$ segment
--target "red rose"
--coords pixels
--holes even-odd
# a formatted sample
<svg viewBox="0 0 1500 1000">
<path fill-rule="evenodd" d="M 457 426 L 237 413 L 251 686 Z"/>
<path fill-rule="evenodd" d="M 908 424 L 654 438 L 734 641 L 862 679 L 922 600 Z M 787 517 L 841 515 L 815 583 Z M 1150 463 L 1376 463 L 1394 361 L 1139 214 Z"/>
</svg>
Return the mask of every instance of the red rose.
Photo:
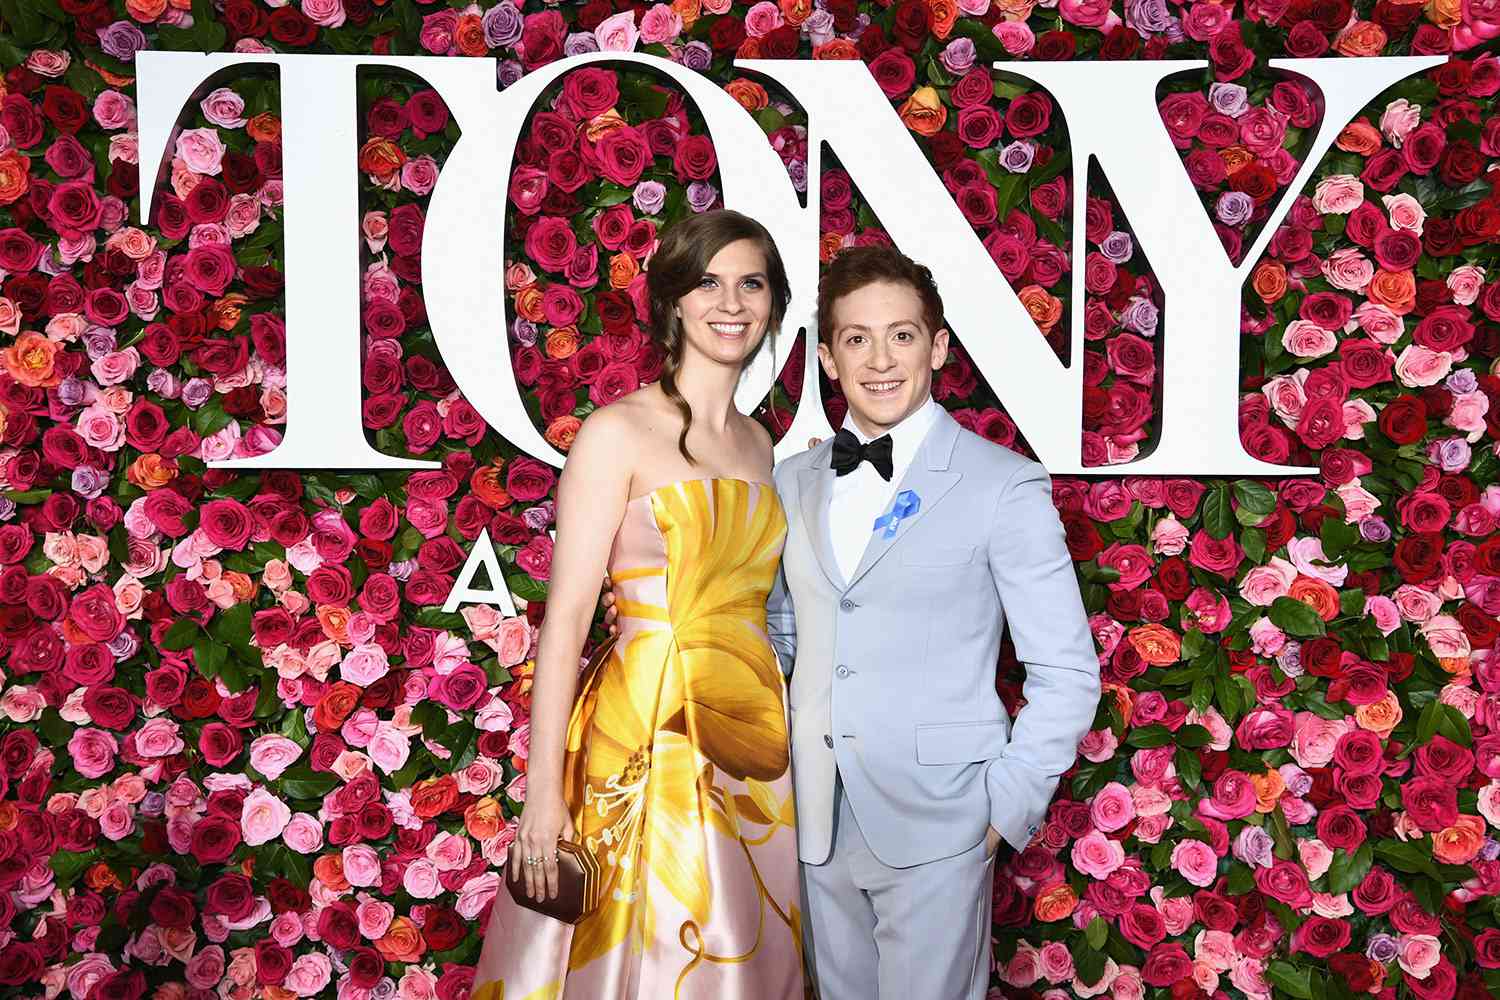
<svg viewBox="0 0 1500 1000">
<path fill-rule="evenodd" d="M 278 985 L 283 982 L 291 967 L 292 959 L 292 951 L 269 938 L 259 938 L 255 944 L 256 981 L 262 985 Z"/>
<path fill-rule="evenodd" d="M 198 820 L 192 830 L 190 847 L 193 854 L 200 864 L 217 864 L 227 862 L 241 842 L 240 826 L 236 820 L 226 816 L 209 813 Z"/>
<path fill-rule="evenodd" d="M 600 171 L 609 182 L 622 186 L 633 186 L 651 163 L 652 155 L 644 137 L 638 129 L 628 126 L 621 126 L 604 134 L 595 145 L 594 152 L 598 159 Z"/>
<path fill-rule="evenodd" d="M 1397 445 L 1413 444 L 1419 441 L 1427 434 L 1427 408 L 1419 397 L 1411 395 L 1401 395 L 1387 404 L 1380 414 L 1378 421 L 1380 430 Z"/>
<path fill-rule="evenodd" d="M 1137 903 L 1129 908 L 1121 917 L 1119 925 L 1121 933 L 1128 941 L 1143 949 L 1150 949 L 1165 939 L 1167 931 L 1165 921 L 1161 914 L 1154 906 Z"/>
<path fill-rule="evenodd" d="M 303 48 L 316 40 L 319 27 L 294 7 L 287 6 L 271 11 L 269 22 L 269 33 L 274 40 L 286 45 Z"/>
<path fill-rule="evenodd" d="M 685 138 L 675 148 L 672 159 L 675 173 L 680 182 L 685 183 L 689 180 L 703 180 L 712 176 L 717 164 L 716 156 L 711 140 L 705 135 L 693 135 Z"/>
<path fill-rule="evenodd" d="M 1141 977 L 1148 985 L 1156 987 L 1168 987 L 1190 975 L 1192 970 L 1192 961 L 1180 944 L 1172 942 L 1158 944 L 1153 946 L 1141 970 Z"/>
<path fill-rule="evenodd" d="M 1017 138 L 1029 138 L 1039 135 L 1049 127 L 1051 114 L 1053 109 L 1052 101 L 1046 94 L 1038 92 L 1030 92 L 1019 95 L 1011 102 L 1005 113 L 1005 124 L 1010 133 Z"/>
<path fill-rule="evenodd" d="M 1458 809 L 1455 786 L 1441 779 L 1426 777 L 1418 777 L 1404 782 L 1401 786 L 1402 803 L 1410 818 L 1422 831 L 1437 832 L 1453 824 L 1458 816 Z"/>
<path fill-rule="evenodd" d="M 458 913 L 447 907 L 437 907 L 429 909 L 422 931 L 430 951 L 446 951 L 456 947 L 469 933 L 469 926 Z"/>
<path fill-rule="evenodd" d="M 214 767 L 223 767 L 233 762 L 239 755 L 243 748 L 242 739 L 236 730 L 220 722 L 209 722 L 199 734 L 199 749 L 206 763 Z"/>
<path fill-rule="evenodd" d="M 1393 555 L 1393 562 L 1404 580 L 1409 583 L 1420 583 L 1434 577 L 1440 568 L 1443 548 L 1443 535 L 1436 533 L 1417 533 L 1402 539 L 1397 545 Z"/>
<path fill-rule="evenodd" d="M 1438 964 L 1429 971 L 1425 978 L 1419 979 L 1408 972 L 1402 971 L 1402 979 L 1412 994 L 1420 1000 L 1451 1000 L 1455 996 L 1457 981 L 1456 970 L 1448 958 L 1439 958 Z"/>
<path fill-rule="evenodd" d="M 205 912 L 225 916 L 228 920 L 239 920 L 248 916 L 255 910 L 256 898 L 253 883 L 245 876 L 238 873 L 226 873 L 208 886 L 205 896 Z"/>
<path fill-rule="evenodd" d="M 1318 817 L 1317 829 L 1319 838 L 1332 849 L 1336 851 L 1356 851 L 1366 838 L 1366 829 L 1363 820 L 1352 809 L 1345 805 L 1338 805 L 1324 810 Z"/>
<path fill-rule="evenodd" d="M 619 98 L 618 77 L 614 71 L 592 66 L 574 70 L 565 77 L 562 96 L 563 101 L 576 117 L 582 120 L 590 119 L 614 107 Z"/>
<path fill-rule="evenodd" d="M 1466 601 L 1458 610 L 1456 617 L 1469 639 L 1471 647 L 1478 649 L 1487 649 L 1492 647 L 1500 637 L 1500 622 L 1473 603 Z"/>
<path fill-rule="evenodd" d="M 43 90 L 42 112 L 61 133 L 76 134 L 88 120 L 88 110 L 81 95 L 66 86 L 48 85 Z"/>
<path fill-rule="evenodd" d="M 1500 930 L 1492 928 L 1486 928 L 1475 937 L 1472 942 L 1474 946 L 1476 962 L 1482 967 L 1491 969 L 1500 968 Z"/>
<path fill-rule="evenodd" d="M 443 130 L 447 126 L 450 116 L 449 110 L 439 94 L 434 90 L 428 88 L 412 93 L 405 107 L 413 131 L 417 133 L 419 139 Z"/>
<path fill-rule="evenodd" d="M 1351 939 L 1351 933 L 1347 921 L 1332 919 L 1318 915 L 1313 915 L 1300 925 L 1291 938 L 1291 950 L 1307 953 L 1319 958 L 1326 958 L 1348 945 Z"/>
<path fill-rule="evenodd" d="M 918 51 L 931 34 L 929 8 L 919 0 L 904 0 L 895 10 L 890 30 L 893 42 L 912 52 Z"/>
<path fill-rule="evenodd" d="M 380 981 L 385 971 L 384 960 L 375 949 L 362 946 L 351 949 L 346 957 L 347 959 L 351 984 L 359 989 L 372 990 Z"/>
</svg>

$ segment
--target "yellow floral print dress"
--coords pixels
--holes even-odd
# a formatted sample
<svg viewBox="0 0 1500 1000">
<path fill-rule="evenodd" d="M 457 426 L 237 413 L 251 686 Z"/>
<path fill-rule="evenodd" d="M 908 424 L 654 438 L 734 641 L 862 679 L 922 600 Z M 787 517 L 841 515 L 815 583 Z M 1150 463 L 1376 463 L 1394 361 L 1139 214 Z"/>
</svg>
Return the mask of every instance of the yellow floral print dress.
<svg viewBox="0 0 1500 1000">
<path fill-rule="evenodd" d="M 568 730 L 564 784 L 578 836 L 600 863 L 606 889 L 601 906 L 573 927 L 518 907 L 502 884 L 495 900 L 472 995 L 475 1000 L 605 1000 L 611 998 L 766 1000 L 804 997 L 797 863 L 783 677 L 766 633 L 766 603 L 785 540 L 786 522 L 773 486 L 736 479 L 716 478 L 676 482 L 630 501 L 608 563 L 617 598 L 619 636 L 611 655 L 581 681 Z"/>
</svg>

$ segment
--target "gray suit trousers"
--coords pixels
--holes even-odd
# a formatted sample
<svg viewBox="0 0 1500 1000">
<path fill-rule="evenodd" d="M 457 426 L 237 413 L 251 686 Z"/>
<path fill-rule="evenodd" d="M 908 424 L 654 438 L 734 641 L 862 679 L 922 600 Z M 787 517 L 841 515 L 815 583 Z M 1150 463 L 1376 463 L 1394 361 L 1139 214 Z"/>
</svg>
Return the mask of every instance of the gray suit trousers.
<svg viewBox="0 0 1500 1000">
<path fill-rule="evenodd" d="M 839 781 L 835 788 L 836 810 L 833 848 L 825 864 L 803 864 L 813 963 L 822 1000 L 984 1000 L 989 980 L 993 858 L 985 859 L 985 840 L 954 856 L 905 868 L 890 868 L 873 855 Z"/>
</svg>

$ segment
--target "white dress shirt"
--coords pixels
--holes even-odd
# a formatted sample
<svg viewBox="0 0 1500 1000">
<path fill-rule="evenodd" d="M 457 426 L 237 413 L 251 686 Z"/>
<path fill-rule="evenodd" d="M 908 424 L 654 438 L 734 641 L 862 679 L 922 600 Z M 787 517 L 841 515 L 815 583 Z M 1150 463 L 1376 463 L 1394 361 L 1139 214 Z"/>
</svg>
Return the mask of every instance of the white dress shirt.
<svg viewBox="0 0 1500 1000">
<path fill-rule="evenodd" d="M 828 520 L 830 539 L 839 568 L 847 584 L 858 567 L 868 543 L 873 536 L 875 520 L 889 511 L 896 492 L 920 445 L 938 415 L 938 405 L 929 397 L 927 401 L 888 432 L 892 439 L 892 476 L 889 482 L 883 480 L 872 464 L 864 460 L 852 471 L 835 479 L 831 493 Z M 843 427 L 851 431 L 863 444 L 871 441 L 854 422 L 852 416 L 846 416 Z"/>
</svg>

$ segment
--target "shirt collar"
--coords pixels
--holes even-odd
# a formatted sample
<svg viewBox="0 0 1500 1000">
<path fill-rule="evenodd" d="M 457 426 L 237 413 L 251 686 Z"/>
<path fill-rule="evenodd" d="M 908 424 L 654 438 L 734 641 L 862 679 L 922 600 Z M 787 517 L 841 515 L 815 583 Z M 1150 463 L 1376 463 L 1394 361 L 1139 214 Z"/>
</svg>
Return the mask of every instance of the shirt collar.
<svg viewBox="0 0 1500 1000">
<path fill-rule="evenodd" d="M 893 427 L 887 432 L 892 439 L 892 457 L 893 467 L 899 469 L 910 463 L 938 415 L 938 404 L 929 396 L 924 404 Z M 847 414 L 842 427 L 849 430 L 864 444 L 873 439 L 866 436 L 853 419 L 852 414 Z"/>
</svg>

